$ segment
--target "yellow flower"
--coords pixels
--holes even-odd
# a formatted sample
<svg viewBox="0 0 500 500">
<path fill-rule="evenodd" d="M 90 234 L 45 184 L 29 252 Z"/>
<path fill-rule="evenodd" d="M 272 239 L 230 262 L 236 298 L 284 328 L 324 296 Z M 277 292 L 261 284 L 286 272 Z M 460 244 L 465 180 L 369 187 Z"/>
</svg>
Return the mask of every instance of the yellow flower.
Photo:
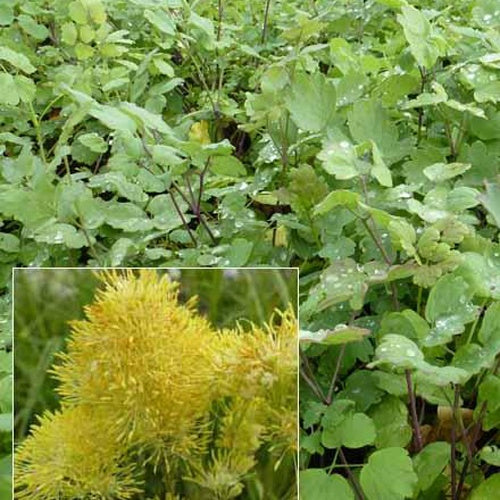
<svg viewBox="0 0 500 500">
<path fill-rule="evenodd" d="M 126 461 L 125 451 L 119 442 L 107 417 L 102 411 L 88 406 L 73 406 L 54 413 L 46 412 L 32 428 L 32 433 L 17 449 L 15 455 L 15 476 L 16 498 L 33 500 L 86 498 L 90 495 L 105 499 L 128 499 L 141 490 L 132 465 Z"/>
<path fill-rule="evenodd" d="M 63 363 L 52 371 L 60 382 L 59 393 L 68 401 L 81 404 L 105 405 L 109 420 L 117 423 L 121 435 L 128 443 L 156 449 L 160 453 L 167 447 L 171 455 L 181 455 L 197 443 L 191 435 L 197 420 L 208 408 L 212 397 L 210 389 L 213 380 L 212 343 L 215 334 L 208 322 L 193 311 L 194 301 L 182 306 L 178 302 L 178 285 L 170 281 L 166 273 L 161 277 L 153 270 L 143 270 L 137 274 L 131 271 L 125 273 L 109 272 L 101 275 L 105 285 L 95 302 L 86 308 L 87 320 L 72 322 L 72 333 L 66 354 L 61 356 Z"/>
</svg>

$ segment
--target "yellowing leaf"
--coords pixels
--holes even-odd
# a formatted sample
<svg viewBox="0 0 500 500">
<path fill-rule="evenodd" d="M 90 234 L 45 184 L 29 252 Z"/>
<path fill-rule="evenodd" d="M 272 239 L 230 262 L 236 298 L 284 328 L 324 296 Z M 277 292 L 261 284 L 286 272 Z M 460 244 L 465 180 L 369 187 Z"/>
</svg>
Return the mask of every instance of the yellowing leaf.
<svg viewBox="0 0 500 500">
<path fill-rule="evenodd" d="M 206 120 L 202 120 L 199 122 L 197 122 L 192 125 L 189 132 L 189 141 L 197 142 L 203 145 L 211 143 L 208 126 L 208 122 Z"/>
</svg>

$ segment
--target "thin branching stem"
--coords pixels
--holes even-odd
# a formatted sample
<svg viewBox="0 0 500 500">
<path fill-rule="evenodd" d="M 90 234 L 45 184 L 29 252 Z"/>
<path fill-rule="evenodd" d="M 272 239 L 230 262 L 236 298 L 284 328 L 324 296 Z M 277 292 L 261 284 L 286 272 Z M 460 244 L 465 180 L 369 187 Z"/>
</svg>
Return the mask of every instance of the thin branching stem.
<svg viewBox="0 0 500 500">
<path fill-rule="evenodd" d="M 414 436 L 415 447 L 417 452 L 423 448 L 423 443 L 420 425 L 417 413 L 416 406 L 416 398 L 413 389 L 413 384 L 411 372 L 408 368 L 405 372 L 407 387 L 408 394 L 410 403 L 410 410 L 412 421 L 413 430 Z"/>
<path fill-rule="evenodd" d="M 424 108 L 420 107 L 418 110 L 418 118 L 417 141 L 417 146 L 421 143 L 423 124 L 424 112 Z M 419 65 L 418 67 L 420 74 L 421 80 L 420 91 L 420 95 L 424 92 L 427 79 L 427 75 L 426 71 L 424 67 Z"/>
<path fill-rule="evenodd" d="M 327 404 L 330 405 L 332 401 L 334 389 L 342 363 L 346 348 L 346 344 L 342 344 L 337 360 L 333 376 L 332 377 L 326 399 Z"/>
<path fill-rule="evenodd" d="M 452 409 L 452 416 L 451 439 L 451 454 L 450 458 L 451 480 L 451 494 L 452 500 L 458 500 L 457 491 L 457 468 L 456 459 L 457 421 L 457 416 L 460 393 L 460 386 L 456 383 L 454 391 L 454 401 Z"/>
<path fill-rule="evenodd" d="M 305 380 L 311 388 L 316 396 L 323 402 L 326 404 L 326 399 L 321 388 L 316 380 L 313 372 L 309 364 L 306 354 L 300 349 L 299 350 L 300 356 L 303 367 L 304 366 L 303 370 L 301 367 L 301 374 Z"/>
<path fill-rule="evenodd" d="M 169 190 L 169 194 L 176 211 L 180 218 L 192 241 L 195 246 L 197 246 L 197 242 L 185 218 L 183 213 L 178 204 L 172 191 L 173 190 Z"/>
<path fill-rule="evenodd" d="M 358 481 L 352 472 L 345 456 L 341 447 L 339 449 L 339 454 L 342 462 L 346 468 L 346 471 L 357 498 L 359 500 L 365 500 L 365 497 Z"/>
<path fill-rule="evenodd" d="M 266 39 L 268 24 L 269 14 L 271 2 L 271 0 L 266 0 L 263 25 L 261 37 L 261 43 L 264 44 Z"/>
</svg>

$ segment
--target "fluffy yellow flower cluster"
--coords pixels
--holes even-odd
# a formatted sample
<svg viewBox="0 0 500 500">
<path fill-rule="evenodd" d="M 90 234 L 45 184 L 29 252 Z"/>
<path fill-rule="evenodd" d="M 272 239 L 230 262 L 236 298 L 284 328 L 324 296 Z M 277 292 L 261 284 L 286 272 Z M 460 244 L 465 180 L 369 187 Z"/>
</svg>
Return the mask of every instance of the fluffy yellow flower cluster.
<svg viewBox="0 0 500 500">
<path fill-rule="evenodd" d="M 178 302 L 178 285 L 153 270 L 143 270 L 138 273 L 132 271 L 100 273 L 104 286 L 92 304 L 86 308 L 86 320 L 74 322 L 66 353 L 60 356 L 60 362 L 52 371 L 59 384 L 63 408 L 54 414 L 47 411 L 33 428 L 30 436 L 17 448 L 15 456 L 16 497 L 37 500 L 88 498 L 119 499 L 157 497 L 160 493 L 163 498 L 234 498 L 242 492 L 250 472 L 255 477 L 277 474 L 280 467 L 287 469 L 289 495 L 295 494 L 295 478 L 297 383 L 297 324 L 291 309 L 278 315 L 264 328 L 217 331 L 195 311 L 195 299 L 183 305 Z M 151 478 L 162 487 L 150 488 Z"/>
</svg>

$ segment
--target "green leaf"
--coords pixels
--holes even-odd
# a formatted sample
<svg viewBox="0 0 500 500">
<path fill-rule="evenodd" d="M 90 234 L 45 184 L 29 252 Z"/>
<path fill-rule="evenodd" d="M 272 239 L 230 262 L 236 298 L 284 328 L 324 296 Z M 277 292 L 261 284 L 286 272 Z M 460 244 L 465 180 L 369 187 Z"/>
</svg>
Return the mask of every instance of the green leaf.
<svg viewBox="0 0 500 500">
<path fill-rule="evenodd" d="M 479 340 L 486 346 L 491 345 L 500 345 L 500 302 L 495 302 L 489 306 L 485 313 L 478 335 Z"/>
<path fill-rule="evenodd" d="M 26 33 L 39 41 L 45 40 L 49 35 L 49 30 L 43 25 L 38 23 L 29 15 L 22 14 L 17 17 L 18 22 L 21 27 Z"/>
<path fill-rule="evenodd" d="M 424 363 L 424 356 L 415 343 L 409 339 L 398 334 L 386 334 L 382 339 L 379 346 L 376 349 L 375 356 L 375 360 L 367 366 L 372 367 L 382 364 L 385 364 L 402 369 L 416 369 Z"/>
<path fill-rule="evenodd" d="M 486 183 L 486 193 L 480 196 L 480 200 L 484 207 L 486 208 L 493 218 L 498 228 L 500 228 L 500 186 L 497 182 L 496 184 L 490 183 Z"/>
<path fill-rule="evenodd" d="M 313 332 L 305 330 L 301 330 L 299 334 L 300 341 L 318 343 L 326 345 L 337 345 L 352 342 L 357 342 L 370 334 L 370 330 L 341 324 L 337 324 L 333 330 L 320 330 Z"/>
<path fill-rule="evenodd" d="M 8 105 L 15 106 L 20 102 L 20 98 L 14 78 L 12 75 L 5 73 L 0 73 L 0 103 Z"/>
<path fill-rule="evenodd" d="M 23 54 L 17 52 L 7 47 L 0 46 L 0 60 L 6 61 L 13 66 L 23 72 L 30 74 L 36 71 L 36 68 L 32 65 L 27 57 Z"/>
<path fill-rule="evenodd" d="M 0 233 L 0 250 L 9 253 L 15 253 L 19 251 L 20 246 L 20 242 L 18 237 L 13 234 L 5 233 Z"/>
<path fill-rule="evenodd" d="M 95 48 L 90 45 L 79 42 L 75 45 L 74 49 L 76 55 L 79 60 L 84 61 L 89 59 L 93 57 L 95 50 L 93 49 Z"/>
<path fill-rule="evenodd" d="M 246 170 L 244 166 L 238 158 L 231 156 L 216 156 L 211 160 L 210 167 L 213 172 L 220 175 L 231 177 L 240 177 L 246 175 Z"/>
<path fill-rule="evenodd" d="M 376 348 L 374 361 L 367 365 L 370 368 L 380 365 L 387 366 L 392 369 L 407 370 L 417 370 L 420 377 L 424 380 L 431 380 L 436 386 L 444 386 L 450 383 L 464 383 L 471 375 L 463 369 L 449 366 L 440 367 L 432 365 L 425 361 L 423 354 L 415 343 L 407 338 L 397 334 L 387 334 L 382 339 L 380 345 Z"/>
<path fill-rule="evenodd" d="M 439 53 L 433 42 L 433 31 L 429 22 L 423 14 L 413 6 L 406 5 L 401 8 L 401 13 L 397 17 L 398 22 L 403 26 L 405 36 L 410 46 L 410 49 L 418 64 L 428 69 L 432 67 L 436 61 Z"/>
<path fill-rule="evenodd" d="M 361 144 L 366 141 L 375 143 L 378 152 L 382 153 L 378 161 L 382 161 L 382 157 L 390 163 L 397 158 L 399 149 L 398 140 L 398 132 L 397 128 L 391 121 L 387 112 L 376 99 L 371 99 L 355 102 L 348 114 L 348 123 L 350 132 L 354 140 Z"/>
<path fill-rule="evenodd" d="M 307 469 L 300 472 L 299 480 L 300 490 L 300 496 L 301 500 L 354 500 L 355 496 L 348 483 L 344 477 L 337 474 L 329 475 L 322 469 Z"/>
<path fill-rule="evenodd" d="M 128 115 L 132 117 L 136 122 L 144 127 L 155 130 L 164 134 L 171 134 L 171 128 L 167 125 L 159 114 L 155 114 L 133 103 L 127 102 L 120 102 L 120 110 L 122 110 Z"/>
<path fill-rule="evenodd" d="M 128 238 L 118 238 L 114 243 L 108 253 L 106 257 L 107 261 L 107 265 L 115 267 L 121 265 L 134 248 L 134 244 L 132 240 Z"/>
<path fill-rule="evenodd" d="M 356 192 L 345 190 L 336 190 L 328 194 L 320 203 L 315 206 L 314 211 L 315 215 L 320 215 L 324 214 L 328 212 L 334 208 L 339 206 L 344 207 L 344 206 L 350 209 L 355 209 L 357 206 L 360 199 L 360 195 Z"/>
<path fill-rule="evenodd" d="M 156 228 L 167 231 L 170 231 L 181 226 L 182 226 L 182 221 L 177 212 L 172 200 L 168 195 L 161 194 L 152 198 L 146 210 L 154 216 L 153 222 Z"/>
<path fill-rule="evenodd" d="M 153 161 L 163 167 L 173 167 L 181 164 L 186 160 L 180 156 L 180 152 L 176 149 L 170 146 L 162 145 L 156 145 L 151 148 L 152 150 Z"/>
<path fill-rule="evenodd" d="M 497 497 L 500 490 L 500 473 L 495 473 L 487 478 L 486 480 L 473 489 L 470 495 L 470 500 L 491 500 Z"/>
<path fill-rule="evenodd" d="M 320 311 L 334 304 L 348 300 L 351 302 L 351 307 L 358 309 L 362 307 L 363 299 L 368 287 L 366 283 L 367 277 L 353 259 L 340 259 L 335 261 L 322 272 L 319 285 L 313 289 L 313 293 L 318 297 L 318 310 Z"/>
<path fill-rule="evenodd" d="M 0 26 L 7 26 L 11 24 L 14 18 L 14 12 L 12 7 L 8 5 L 4 4 L 0 5 Z"/>
<path fill-rule="evenodd" d="M 65 245 L 69 248 L 81 248 L 89 245 L 83 233 L 79 232 L 75 227 L 64 223 L 55 223 L 50 225 L 45 226 L 37 231 L 34 236 L 35 240 L 41 243 L 44 243 L 56 245 Z"/>
<path fill-rule="evenodd" d="M 484 446 L 481 450 L 479 455 L 480 459 L 499 468 L 500 464 L 500 449 L 496 446 Z"/>
<path fill-rule="evenodd" d="M 326 143 L 318 155 L 318 159 L 322 160 L 324 170 L 335 177 L 340 180 L 348 180 L 359 176 L 363 166 L 369 169 L 369 165 L 358 160 L 354 147 L 347 141 L 333 142 Z"/>
<path fill-rule="evenodd" d="M 492 81 L 480 86 L 475 90 L 474 95 L 475 100 L 480 103 L 489 102 L 495 103 L 500 101 L 500 81 Z"/>
<path fill-rule="evenodd" d="M 153 225 L 152 221 L 148 218 L 142 209 L 132 203 L 114 203 L 107 205 L 104 212 L 106 222 L 112 227 L 130 232 L 144 232 L 152 229 Z"/>
<path fill-rule="evenodd" d="M 446 442 L 436 442 L 426 445 L 413 459 L 414 468 L 418 478 L 418 489 L 424 491 L 431 487 L 434 482 L 440 475 L 448 464 L 450 460 L 450 445 Z"/>
<path fill-rule="evenodd" d="M 484 368 L 489 368 L 493 361 L 495 356 L 495 351 L 489 352 L 477 344 L 471 343 L 459 347 L 455 353 L 452 361 L 452 365 L 465 370 L 472 375 L 479 373 Z"/>
<path fill-rule="evenodd" d="M 228 266 L 240 267 L 246 265 L 251 255 L 254 245 L 254 243 L 243 238 L 236 238 L 232 240 L 229 251 L 226 254 L 229 261 Z"/>
<path fill-rule="evenodd" d="M 120 195 L 132 201 L 141 202 L 147 202 L 147 196 L 143 191 L 140 186 L 129 181 L 126 178 L 122 172 L 107 172 L 109 173 L 95 175 L 88 181 L 88 186 L 92 188 L 99 188 L 105 191 L 116 192 Z"/>
<path fill-rule="evenodd" d="M 376 435 L 375 427 L 373 422 L 365 413 L 354 413 L 353 401 L 337 399 L 326 411 L 322 419 L 322 424 L 323 430 L 321 439 L 321 443 L 328 448 L 336 448 L 343 446 L 350 448 L 359 448 L 373 443 Z"/>
<path fill-rule="evenodd" d="M 381 154 L 375 142 L 371 141 L 372 146 L 373 166 L 371 172 L 372 176 L 383 186 L 392 188 L 393 184 L 391 172 L 384 162 Z"/>
<path fill-rule="evenodd" d="M 378 387 L 376 374 L 368 370 L 357 370 L 348 377 L 345 382 L 345 388 L 337 394 L 336 398 L 343 399 L 347 399 L 355 402 L 357 410 L 364 412 L 373 405 L 381 401 L 383 393 Z M 369 416 L 372 417 L 371 413 Z"/>
<path fill-rule="evenodd" d="M 311 132 L 317 132 L 322 130 L 331 126 L 335 117 L 336 103 L 336 93 L 334 84 L 319 72 L 313 75 L 309 75 L 305 73 L 300 73 L 296 74 L 291 87 L 290 93 L 286 98 L 286 104 L 296 125 L 303 130 Z"/>
<path fill-rule="evenodd" d="M 88 134 L 83 134 L 78 137 L 78 140 L 92 151 L 98 153 L 104 153 L 107 149 L 107 143 L 99 136 L 95 133 L 86 133 Z"/>
<path fill-rule="evenodd" d="M 378 338 L 382 338 L 385 334 L 398 332 L 402 335 L 419 344 L 420 340 L 426 337 L 430 329 L 426 321 L 414 311 L 410 309 L 406 309 L 400 312 L 392 312 L 384 315 L 381 322 L 380 329 L 377 334 Z"/>
<path fill-rule="evenodd" d="M 136 131 L 137 126 L 133 119 L 123 112 L 112 106 L 95 103 L 89 111 L 90 115 L 97 119 L 107 127 L 112 130 L 127 131 L 133 133 Z"/>
<path fill-rule="evenodd" d="M 375 452 L 369 457 L 368 462 L 362 469 L 360 475 L 360 482 L 368 500 L 402 500 L 413 496 L 413 492 L 418 480 L 412 466 L 412 462 L 408 454 L 407 450 L 397 447 L 389 447 Z"/>
<path fill-rule="evenodd" d="M 12 430 L 12 415 L 9 411 L 9 413 L 4 413 L 0 414 L 0 432 L 8 432 Z"/>
<path fill-rule="evenodd" d="M 462 276 L 476 296 L 488 298 L 500 299 L 500 260 L 494 254 L 485 256 L 474 252 L 465 252 L 461 254 L 462 261 L 455 274 Z"/>
<path fill-rule="evenodd" d="M 75 24 L 72 22 L 67 22 L 62 25 L 61 30 L 61 40 L 65 43 L 72 46 L 76 44 L 78 33 Z"/>
<path fill-rule="evenodd" d="M 482 428 L 487 431 L 500 425 L 500 377 L 489 373 L 484 379 L 479 386 L 478 397 L 478 403 L 476 407 L 476 416 L 484 402 L 486 402 L 486 414 L 482 423 Z"/>
<path fill-rule="evenodd" d="M 451 163 L 447 164 L 443 163 L 437 163 L 423 169 L 423 174 L 430 180 L 434 182 L 442 182 L 450 179 L 462 174 L 471 168 L 471 164 L 457 163 Z"/>
<path fill-rule="evenodd" d="M 77 23 L 83 25 L 88 22 L 88 15 L 87 10 L 81 0 L 75 0 L 68 5 L 68 9 L 69 13 L 71 19 Z"/>
<path fill-rule="evenodd" d="M 467 283 L 462 277 L 449 274 L 440 278 L 432 289 L 429 295 L 425 310 L 426 319 L 434 325 L 429 334 L 423 341 L 424 345 L 429 346 L 441 345 L 450 341 L 453 335 L 461 334 L 465 328 L 465 324 L 474 320 L 478 313 L 478 309 L 470 302 L 473 292 Z"/>
<path fill-rule="evenodd" d="M 375 424 L 377 434 L 375 441 L 376 448 L 399 447 L 406 447 L 411 440 L 412 436 L 412 429 L 408 422 L 408 410 L 405 404 L 399 398 L 392 396 L 386 396 L 381 403 L 371 408 L 368 414 L 372 419 Z"/>
<path fill-rule="evenodd" d="M 14 80 L 17 92 L 21 101 L 28 103 L 32 102 L 34 100 L 36 93 L 36 88 L 35 84 L 32 79 L 28 78 L 23 75 L 15 75 Z"/>
</svg>

